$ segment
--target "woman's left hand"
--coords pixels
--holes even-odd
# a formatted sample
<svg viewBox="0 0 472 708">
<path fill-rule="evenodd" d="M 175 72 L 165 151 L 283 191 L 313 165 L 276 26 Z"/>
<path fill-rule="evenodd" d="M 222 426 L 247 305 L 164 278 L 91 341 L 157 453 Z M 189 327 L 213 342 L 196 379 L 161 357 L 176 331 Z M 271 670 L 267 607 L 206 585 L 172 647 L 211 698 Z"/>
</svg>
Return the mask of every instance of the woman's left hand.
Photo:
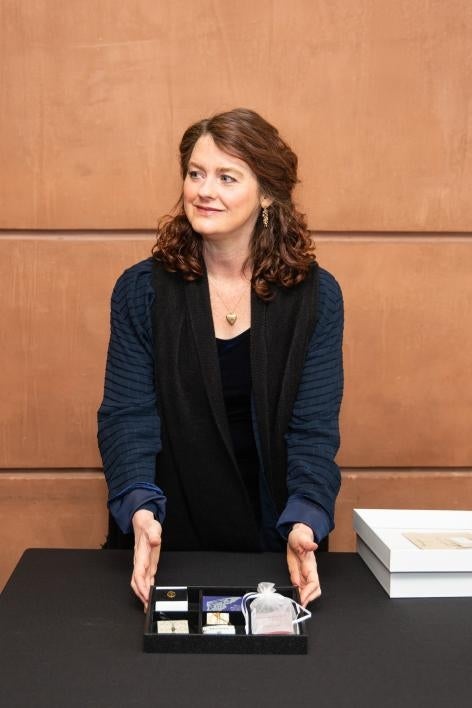
<svg viewBox="0 0 472 708">
<path fill-rule="evenodd" d="M 312 529 L 308 526 L 302 523 L 295 523 L 288 536 L 287 551 L 287 561 L 290 577 L 292 584 L 299 588 L 301 603 L 303 607 L 321 595 L 321 590 L 319 581 L 316 561 L 314 552 L 318 547 L 314 540 L 314 535 Z"/>
</svg>

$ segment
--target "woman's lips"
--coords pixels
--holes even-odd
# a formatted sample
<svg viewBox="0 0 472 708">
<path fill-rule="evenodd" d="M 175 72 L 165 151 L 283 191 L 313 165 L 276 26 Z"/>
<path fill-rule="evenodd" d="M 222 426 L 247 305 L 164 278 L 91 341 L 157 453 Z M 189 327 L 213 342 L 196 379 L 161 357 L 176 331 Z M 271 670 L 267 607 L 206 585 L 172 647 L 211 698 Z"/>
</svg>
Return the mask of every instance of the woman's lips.
<svg viewBox="0 0 472 708">
<path fill-rule="evenodd" d="M 195 205 L 195 207 L 199 212 L 204 213 L 218 213 L 222 211 L 222 210 L 217 209 L 200 205 Z"/>
</svg>

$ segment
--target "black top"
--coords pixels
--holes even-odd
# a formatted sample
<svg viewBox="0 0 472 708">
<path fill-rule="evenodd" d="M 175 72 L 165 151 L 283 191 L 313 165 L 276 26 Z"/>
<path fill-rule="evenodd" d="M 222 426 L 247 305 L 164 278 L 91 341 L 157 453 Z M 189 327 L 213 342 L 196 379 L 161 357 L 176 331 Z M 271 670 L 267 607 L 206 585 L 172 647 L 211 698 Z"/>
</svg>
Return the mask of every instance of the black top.
<svg viewBox="0 0 472 708">
<path fill-rule="evenodd" d="M 250 328 L 235 337 L 228 340 L 216 339 L 222 383 L 223 394 L 232 442 L 237 463 L 258 519 L 260 518 L 259 465 L 256 445 L 253 432 L 251 409 L 251 378 L 250 355 Z"/>
</svg>

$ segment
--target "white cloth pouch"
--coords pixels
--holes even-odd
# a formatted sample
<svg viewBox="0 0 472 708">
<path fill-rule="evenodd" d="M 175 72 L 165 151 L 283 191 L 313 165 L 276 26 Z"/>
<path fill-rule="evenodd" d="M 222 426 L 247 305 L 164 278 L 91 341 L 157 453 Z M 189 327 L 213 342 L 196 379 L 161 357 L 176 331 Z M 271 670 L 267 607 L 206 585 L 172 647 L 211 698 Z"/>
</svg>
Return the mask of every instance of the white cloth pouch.
<svg viewBox="0 0 472 708">
<path fill-rule="evenodd" d="M 246 593 L 243 598 L 242 609 L 246 624 L 246 633 L 256 635 L 284 634 L 289 635 L 298 633 L 298 623 L 311 617 L 311 613 L 302 607 L 294 600 L 276 592 L 274 583 L 262 582 L 258 584 L 256 593 Z M 249 608 L 250 616 L 250 633 L 249 630 L 249 619 L 247 605 L 248 601 L 252 601 Z"/>
</svg>

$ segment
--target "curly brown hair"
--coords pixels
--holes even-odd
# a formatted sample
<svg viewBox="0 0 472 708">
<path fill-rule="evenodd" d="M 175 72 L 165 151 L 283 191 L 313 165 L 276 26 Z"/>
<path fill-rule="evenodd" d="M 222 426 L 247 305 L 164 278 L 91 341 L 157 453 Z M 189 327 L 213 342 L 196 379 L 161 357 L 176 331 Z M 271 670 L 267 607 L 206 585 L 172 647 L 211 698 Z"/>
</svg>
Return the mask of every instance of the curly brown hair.
<svg viewBox="0 0 472 708">
<path fill-rule="evenodd" d="M 292 197 L 293 189 L 298 181 L 297 174 L 298 158 L 279 135 L 278 130 L 255 112 L 244 108 L 239 108 L 196 122 L 185 131 L 180 144 L 180 163 L 182 179 L 186 177 L 188 166 L 194 146 L 201 136 L 210 134 L 219 149 L 246 162 L 256 176 L 262 194 L 273 200 L 269 210 L 269 226 L 265 228 L 260 213 L 253 232 L 248 260 L 252 267 L 252 288 L 261 299 L 268 301 L 273 297 L 273 285 L 291 287 L 303 281 L 315 259 L 313 241 L 307 227 L 304 215 L 296 210 Z M 165 217 L 159 222 L 156 242 L 152 250 L 153 257 L 164 265 L 167 270 L 180 273 L 187 280 L 195 280 L 204 274 L 203 245 L 201 236 L 193 230 L 185 214 L 182 194 L 174 209 L 174 213 Z"/>
</svg>

